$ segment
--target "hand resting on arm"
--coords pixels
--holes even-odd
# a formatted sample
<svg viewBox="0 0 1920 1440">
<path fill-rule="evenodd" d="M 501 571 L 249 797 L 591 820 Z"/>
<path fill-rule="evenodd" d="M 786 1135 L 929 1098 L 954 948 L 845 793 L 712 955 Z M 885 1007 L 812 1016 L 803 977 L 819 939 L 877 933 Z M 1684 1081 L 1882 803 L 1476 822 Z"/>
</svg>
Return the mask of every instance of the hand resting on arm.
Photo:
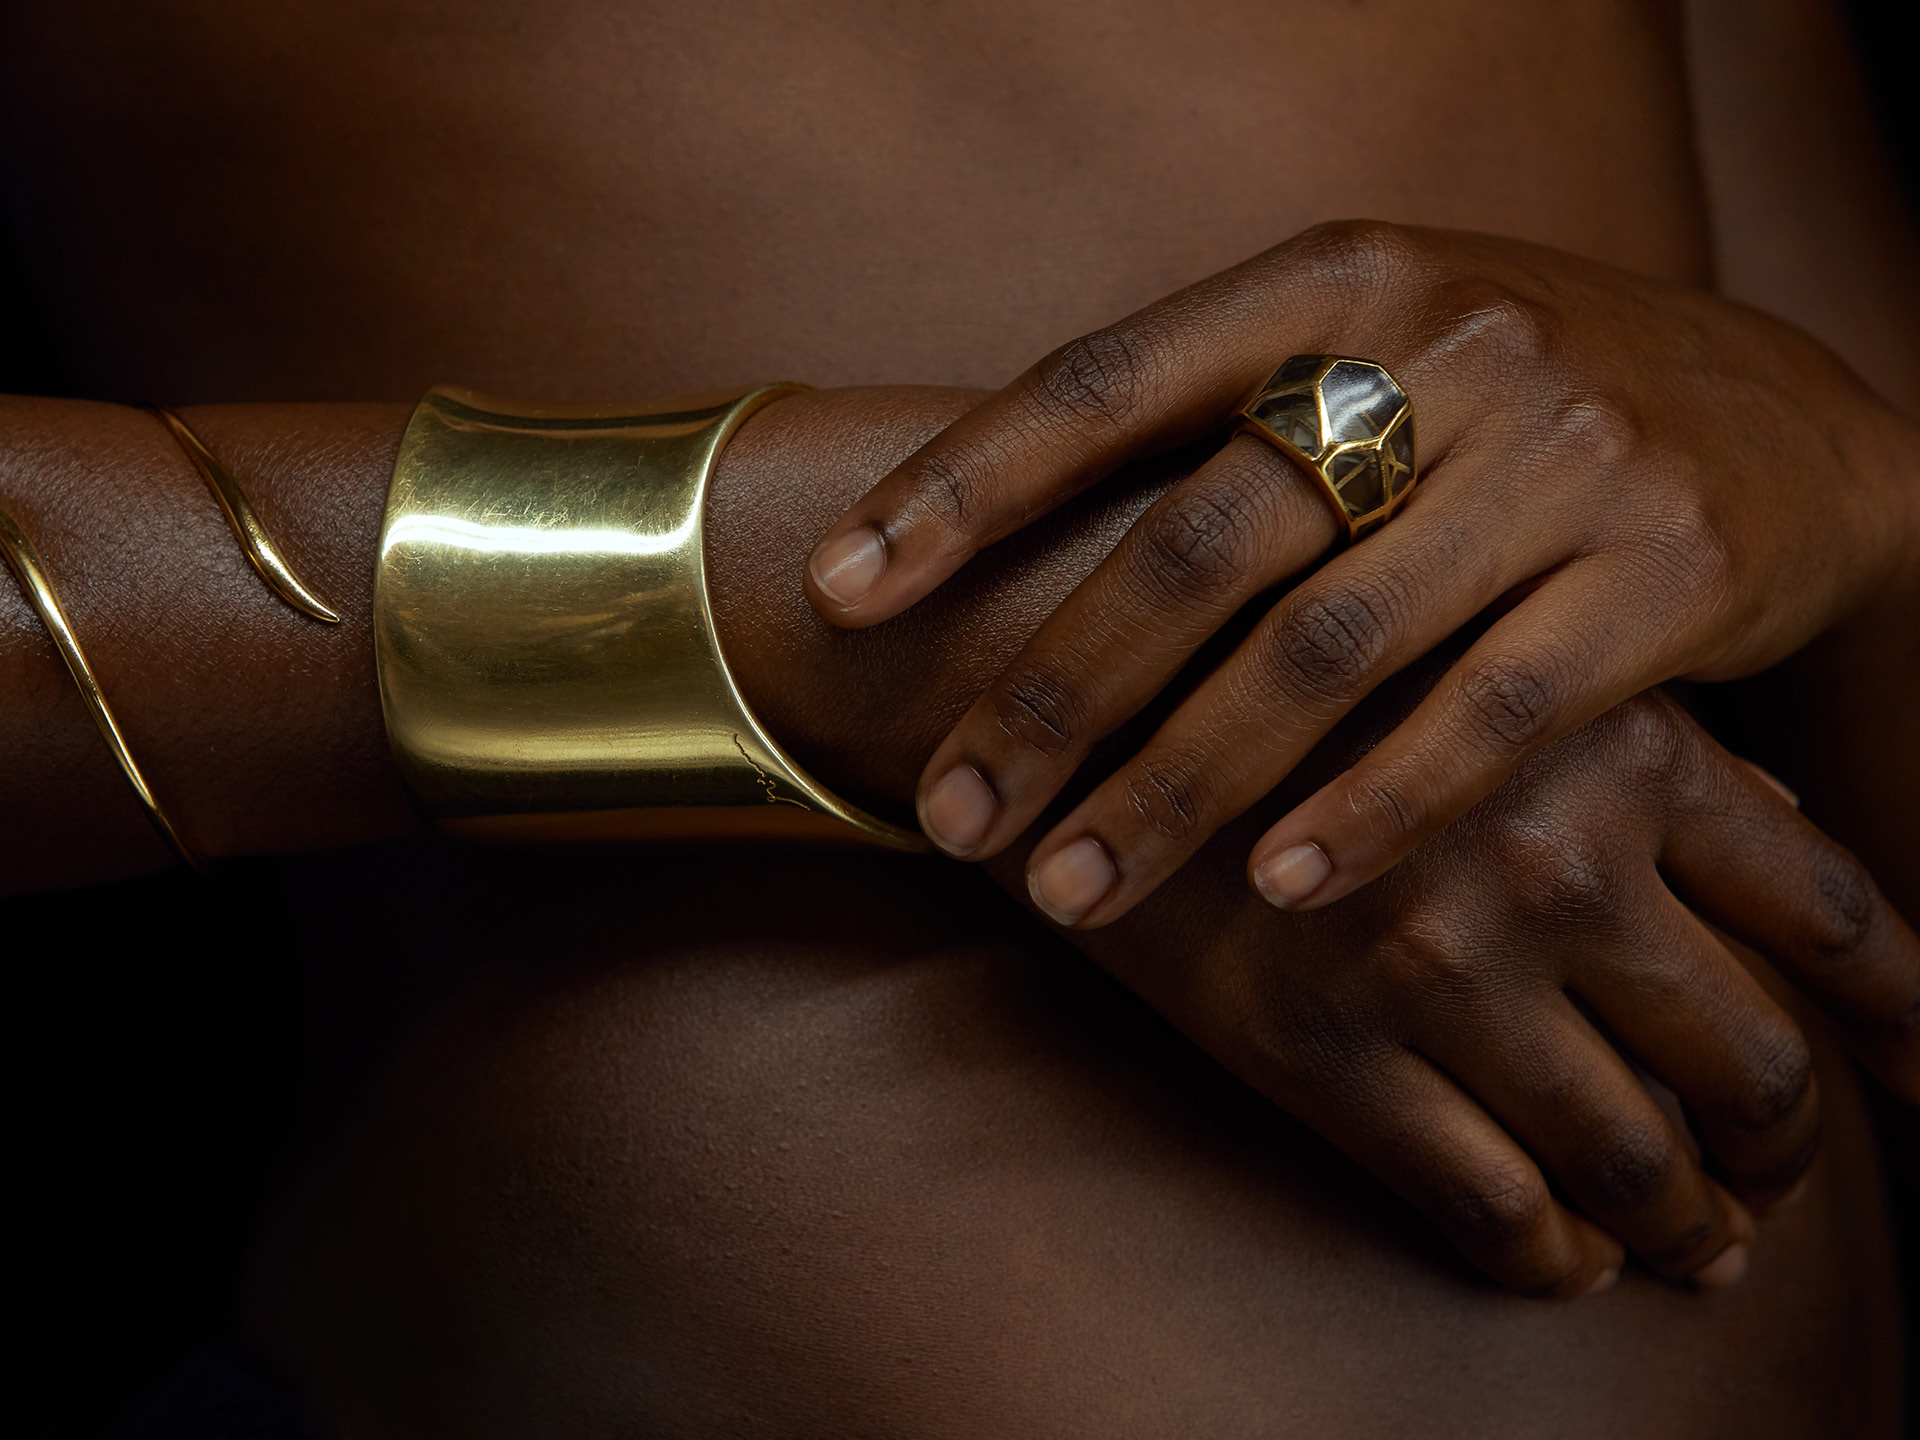
<svg viewBox="0 0 1920 1440">
<path fill-rule="evenodd" d="M 1719 823 L 1723 803 L 1760 838 L 1717 884 L 1776 885 L 1768 864 L 1809 854 L 1856 880 L 1846 860 L 1684 726 L 1664 709 L 1652 719 L 1625 717 L 1530 772 L 1502 815 L 1545 815 L 1564 770 L 1565 798 L 1531 844 L 1497 850 L 1521 831 L 1464 829 L 1432 854 L 1428 880 L 1337 917 L 1280 916 L 1258 903 L 1213 851 L 1135 920 L 1082 943 L 1244 1077 L 1320 1126 L 1427 1210 L 1477 1260 L 1508 1284 L 1559 1294 L 1589 1288 L 1618 1262 L 1617 1235 L 1667 1274 L 1696 1274 L 1747 1233 L 1745 1215 L 1629 1080 L 1605 1037 L 1559 990 L 1564 983 L 1682 1096 L 1715 1176 L 1758 1201 L 1786 1186 L 1810 1153 L 1818 1119 L 1798 1032 L 1653 880 L 1651 864 L 1684 828 Z M 187 837 L 207 854 L 267 853 L 368 840 L 416 824 L 390 772 L 372 679 L 366 615 L 373 543 L 402 409 L 205 406 L 188 417 L 253 493 L 268 525 L 346 624 L 320 628 L 270 598 L 238 554 L 197 478 L 151 416 L 104 406 L 14 401 L 0 499 L 34 533 L 139 757 Z M 802 759 L 858 798 L 899 808 L 942 731 L 1182 469 L 1142 470 L 998 552 L 966 582 L 897 624 L 855 635 L 820 622 L 793 577 L 820 523 L 978 398 L 951 391 L 826 392 L 777 404 L 742 431 L 715 482 L 709 544 L 722 630 L 748 698 Z M 9 586 L 0 619 L 8 672 L 5 860 L 11 889 L 80 882 L 166 863 L 36 622 Z M 1674 783 L 1618 824 L 1593 797 L 1612 788 L 1605 759 L 1665 726 Z M 1627 905 L 1540 918 L 1565 878 L 1556 859 L 1604 847 L 1641 881 Z M 1859 934 L 1859 974 L 1899 976 L 1905 932 L 1876 904 Z M 1757 936 L 1791 974 L 1808 916 L 1794 914 Z M 1875 998 L 1827 988 L 1857 1033 L 1885 1020 Z M 1630 974 L 1668 998 L 1662 1006 L 1608 1008 Z M 1552 1198 L 1541 1177 L 1557 1179 L 1588 1219 Z M 1468 1056 L 1495 1029 L 1502 1043 Z"/>
</svg>

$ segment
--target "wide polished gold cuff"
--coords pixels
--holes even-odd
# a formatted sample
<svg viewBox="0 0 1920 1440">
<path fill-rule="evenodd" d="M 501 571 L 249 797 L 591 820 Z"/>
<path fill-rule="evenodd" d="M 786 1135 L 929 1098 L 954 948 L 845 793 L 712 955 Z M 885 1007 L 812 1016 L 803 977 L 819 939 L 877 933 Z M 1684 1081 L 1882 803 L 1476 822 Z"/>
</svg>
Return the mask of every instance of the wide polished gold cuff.
<svg viewBox="0 0 1920 1440">
<path fill-rule="evenodd" d="M 708 482 L 726 440 L 759 407 L 806 387 L 779 383 L 739 393 L 635 407 L 563 408 L 510 404 L 446 386 L 428 393 L 402 439 L 381 538 L 374 601 L 376 651 L 386 724 L 405 781 L 443 828 L 465 837 L 511 843 L 708 836 L 860 839 L 899 849 L 925 849 L 923 838 L 852 807 L 807 775 L 752 715 L 729 670 L 713 619 L 705 570 L 703 513 Z"/>
</svg>

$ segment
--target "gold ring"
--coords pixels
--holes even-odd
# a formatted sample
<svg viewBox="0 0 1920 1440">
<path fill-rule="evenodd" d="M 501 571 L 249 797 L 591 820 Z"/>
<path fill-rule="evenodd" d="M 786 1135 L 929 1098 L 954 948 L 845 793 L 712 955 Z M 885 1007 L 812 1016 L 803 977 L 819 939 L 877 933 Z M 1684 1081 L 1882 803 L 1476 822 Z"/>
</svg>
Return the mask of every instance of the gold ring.
<svg viewBox="0 0 1920 1440">
<path fill-rule="evenodd" d="M 1332 502 L 1352 542 L 1387 522 L 1413 490 L 1417 476 L 1413 410 L 1410 398 L 1388 370 L 1373 361 L 1330 355 L 1297 355 L 1287 360 L 1238 412 L 1241 429 L 1268 441 L 1308 470 Z"/>
</svg>

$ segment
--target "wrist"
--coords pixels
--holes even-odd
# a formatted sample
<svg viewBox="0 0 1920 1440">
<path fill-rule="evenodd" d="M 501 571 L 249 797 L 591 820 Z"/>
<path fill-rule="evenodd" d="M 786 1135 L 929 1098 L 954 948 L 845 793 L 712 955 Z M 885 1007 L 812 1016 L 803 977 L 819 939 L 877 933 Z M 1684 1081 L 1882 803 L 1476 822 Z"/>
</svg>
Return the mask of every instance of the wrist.
<svg viewBox="0 0 1920 1440">
<path fill-rule="evenodd" d="M 900 695 L 940 690 L 944 653 L 923 631 L 917 644 L 896 625 L 862 635 L 837 629 L 819 618 L 802 591 L 803 565 L 822 531 L 867 488 L 974 403 L 972 392 L 928 387 L 876 387 L 809 392 L 778 401 L 748 420 L 723 451 L 711 482 L 706 513 L 707 569 L 713 612 L 730 669 L 741 692 L 770 734 L 822 781 L 861 803 L 897 808 L 911 799 L 919 765 L 935 740 L 920 735 L 919 715 L 900 713 Z"/>
<path fill-rule="evenodd" d="M 926 387 L 889 387 L 812 392 L 772 405 L 745 424 L 724 453 L 710 488 L 706 527 L 709 587 L 722 643 L 740 689 L 769 732 L 813 774 L 855 802 L 898 815 L 914 796 L 920 770 L 950 728 L 1076 585 L 1109 553 L 1137 516 L 1174 482 L 1182 462 L 1176 456 L 1117 475 L 984 553 L 908 613 L 860 632 L 830 625 L 809 604 L 802 587 L 805 563 L 821 535 L 867 488 L 983 398 L 980 392 Z"/>
</svg>

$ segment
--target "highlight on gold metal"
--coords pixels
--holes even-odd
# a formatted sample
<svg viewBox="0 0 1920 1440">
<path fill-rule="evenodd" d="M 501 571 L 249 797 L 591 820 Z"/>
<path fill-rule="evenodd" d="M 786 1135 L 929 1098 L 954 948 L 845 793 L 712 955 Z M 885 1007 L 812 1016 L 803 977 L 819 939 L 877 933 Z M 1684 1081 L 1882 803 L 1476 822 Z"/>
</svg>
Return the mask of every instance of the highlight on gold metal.
<svg viewBox="0 0 1920 1440">
<path fill-rule="evenodd" d="M 1273 444 L 1308 470 L 1335 508 L 1351 543 L 1387 522 L 1410 495 L 1418 478 L 1412 402 L 1394 377 L 1376 362 L 1341 356 L 1308 354 L 1290 357 L 1239 411 L 1241 428 Z"/>
<path fill-rule="evenodd" d="M 340 616 L 320 599 L 294 573 L 265 530 L 239 482 L 178 415 L 160 406 L 146 407 L 163 422 L 200 473 L 218 503 L 237 542 L 269 588 L 291 607 L 317 620 L 332 624 L 340 623 Z"/>
<path fill-rule="evenodd" d="M 400 444 L 379 551 L 374 598 L 376 657 L 388 731 L 402 776 L 445 831 L 502 843 L 749 837 L 863 841 L 902 850 L 926 850 L 922 836 L 855 808 L 805 772 L 753 715 L 724 657 L 705 572 L 704 509 L 709 480 L 726 441 L 761 406 L 806 387 L 782 383 L 741 392 L 617 407 L 565 408 L 510 403 L 443 386 L 422 400 Z"/>
<path fill-rule="evenodd" d="M 104 693 L 80 645 L 45 568 L 30 540 L 6 511 L 0 509 L 0 553 L 49 632 L 99 729 L 157 832 L 181 862 L 198 871 L 205 868 L 168 819 L 132 755 Z"/>
</svg>

